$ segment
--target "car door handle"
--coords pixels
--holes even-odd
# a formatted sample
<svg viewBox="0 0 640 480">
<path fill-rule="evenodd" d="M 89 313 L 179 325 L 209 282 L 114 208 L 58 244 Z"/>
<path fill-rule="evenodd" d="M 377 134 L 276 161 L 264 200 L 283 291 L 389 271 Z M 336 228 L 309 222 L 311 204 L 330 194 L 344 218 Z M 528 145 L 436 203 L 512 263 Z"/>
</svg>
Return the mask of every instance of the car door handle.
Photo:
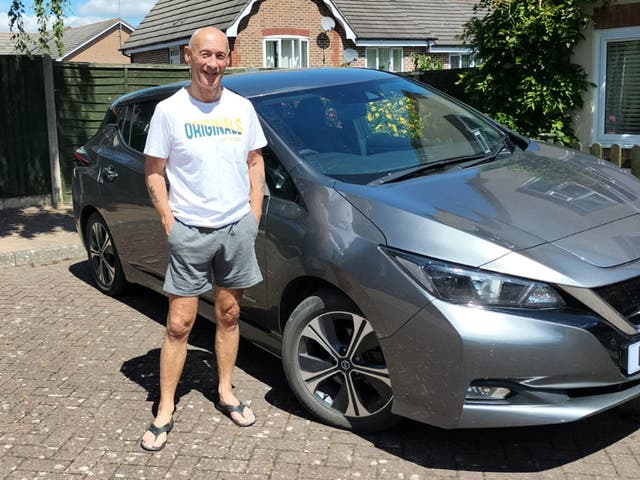
<svg viewBox="0 0 640 480">
<path fill-rule="evenodd" d="M 103 179 L 108 182 L 112 182 L 118 177 L 118 173 L 114 168 L 112 165 L 108 165 L 107 167 L 103 169 L 102 174 Z"/>
</svg>

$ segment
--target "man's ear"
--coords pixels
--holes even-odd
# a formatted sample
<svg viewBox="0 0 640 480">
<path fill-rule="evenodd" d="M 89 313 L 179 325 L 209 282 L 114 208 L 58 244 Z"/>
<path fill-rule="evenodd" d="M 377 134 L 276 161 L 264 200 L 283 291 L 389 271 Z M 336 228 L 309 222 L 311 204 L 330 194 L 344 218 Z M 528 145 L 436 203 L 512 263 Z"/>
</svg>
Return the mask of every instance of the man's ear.
<svg viewBox="0 0 640 480">
<path fill-rule="evenodd" d="M 191 61 L 192 57 L 190 48 L 187 46 L 185 46 L 184 49 L 184 57 L 185 61 L 187 64 L 191 64 Z"/>
</svg>

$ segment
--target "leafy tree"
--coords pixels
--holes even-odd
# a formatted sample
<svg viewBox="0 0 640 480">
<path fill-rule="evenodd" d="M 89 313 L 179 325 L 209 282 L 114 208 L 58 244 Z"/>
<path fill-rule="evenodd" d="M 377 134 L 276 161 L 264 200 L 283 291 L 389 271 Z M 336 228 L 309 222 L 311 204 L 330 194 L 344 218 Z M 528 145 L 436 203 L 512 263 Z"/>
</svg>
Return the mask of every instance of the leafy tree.
<svg viewBox="0 0 640 480">
<path fill-rule="evenodd" d="M 64 29 L 64 22 L 65 8 L 69 5 L 69 0 L 33 0 L 33 7 L 36 15 L 38 26 L 38 37 L 35 45 L 40 52 L 46 54 L 50 53 L 49 50 L 48 41 L 53 37 L 59 54 L 62 54 L 63 50 L 62 38 Z M 12 0 L 8 14 L 10 31 L 14 33 L 13 38 L 16 45 L 16 50 L 20 52 L 27 53 L 31 51 L 34 47 L 33 40 L 29 34 L 25 31 L 24 26 L 25 6 L 26 0 Z"/>
<path fill-rule="evenodd" d="M 478 67 L 463 74 L 461 80 L 471 103 L 505 125 L 525 135 L 536 137 L 543 133 L 550 133 L 564 142 L 574 139 L 571 114 L 573 110 L 582 106 L 582 94 L 589 86 L 586 73 L 581 66 L 571 63 L 571 56 L 575 46 L 583 37 L 584 30 L 591 21 L 591 17 L 585 13 L 585 8 L 593 0 L 481 0 L 475 8 L 476 13 L 489 12 L 483 17 L 475 17 L 466 24 L 463 39 L 474 48 L 476 58 L 482 62 Z"/>
<path fill-rule="evenodd" d="M 428 55 L 416 52 L 412 52 L 410 57 L 414 64 L 414 71 L 420 71 L 439 70 L 443 69 L 443 61 L 440 59 L 433 59 Z"/>
</svg>

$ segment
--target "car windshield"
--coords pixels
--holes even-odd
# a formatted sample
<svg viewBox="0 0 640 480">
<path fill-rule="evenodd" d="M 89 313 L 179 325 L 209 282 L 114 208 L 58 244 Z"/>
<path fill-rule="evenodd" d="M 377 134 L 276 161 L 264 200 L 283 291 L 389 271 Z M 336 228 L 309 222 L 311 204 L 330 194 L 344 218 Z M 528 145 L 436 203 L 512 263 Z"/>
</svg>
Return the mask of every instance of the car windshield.
<svg viewBox="0 0 640 480">
<path fill-rule="evenodd" d="M 419 84 L 398 77 L 389 79 L 347 84 L 261 97 L 254 100 L 258 113 L 303 160 L 320 173 L 345 182 L 365 184 L 385 176 L 424 166 L 427 171 L 430 164 L 441 165 L 491 154 L 504 140 L 504 134 L 480 116 Z"/>
</svg>

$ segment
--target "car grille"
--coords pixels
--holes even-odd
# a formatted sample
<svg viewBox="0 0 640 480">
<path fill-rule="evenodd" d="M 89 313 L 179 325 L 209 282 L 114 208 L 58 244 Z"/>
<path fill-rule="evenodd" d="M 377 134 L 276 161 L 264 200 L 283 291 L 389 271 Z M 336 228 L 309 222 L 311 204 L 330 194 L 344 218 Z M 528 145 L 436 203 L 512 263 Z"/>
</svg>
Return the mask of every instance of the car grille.
<svg viewBox="0 0 640 480">
<path fill-rule="evenodd" d="M 594 289 L 599 296 L 608 303 L 631 323 L 637 327 L 640 325 L 640 277 L 636 277 L 625 281 Z"/>
</svg>

